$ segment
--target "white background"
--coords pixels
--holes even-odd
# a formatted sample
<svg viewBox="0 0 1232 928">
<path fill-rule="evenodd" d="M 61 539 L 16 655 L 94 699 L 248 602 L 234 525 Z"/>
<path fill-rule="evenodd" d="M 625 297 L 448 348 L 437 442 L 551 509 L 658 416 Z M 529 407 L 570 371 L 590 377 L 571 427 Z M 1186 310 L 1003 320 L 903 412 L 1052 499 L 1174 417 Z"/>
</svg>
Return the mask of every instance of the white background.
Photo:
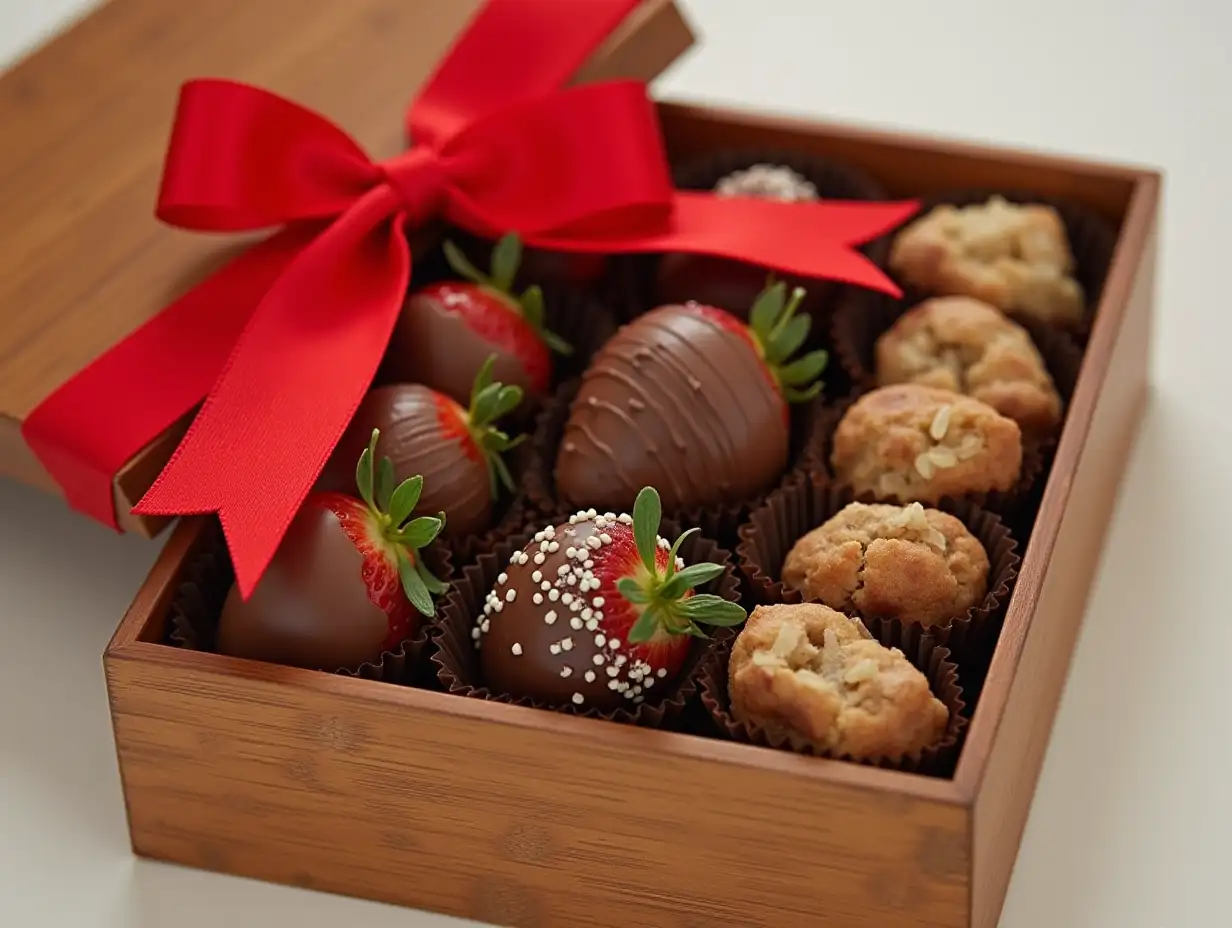
<svg viewBox="0 0 1232 928">
<path fill-rule="evenodd" d="M 1215 928 L 1232 924 L 1225 902 L 1232 847 L 1231 612 L 1225 588 L 1232 572 L 1229 383 L 1232 349 L 1228 272 L 1232 249 L 1226 212 L 1232 204 L 1232 7 L 1220 0 L 1041 0 L 1028 4 L 989 0 L 685 0 L 705 43 L 661 82 L 659 92 L 1159 165 L 1167 171 L 1154 397 L 1129 470 L 1004 912 L 1003 928 Z M 44 499 L 0 480 L 0 926 L 7 928 L 204 928 L 282 924 L 376 928 L 462 924 L 433 916 L 135 860 L 128 848 L 100 660 L 105 642 L 155 556 L 155 544 L 111 535 Z M 85 5 L 83 0 L 0 0 L 0 66 Z M 21 145 L 0 126 L 0 144 Z"/>
</svg>

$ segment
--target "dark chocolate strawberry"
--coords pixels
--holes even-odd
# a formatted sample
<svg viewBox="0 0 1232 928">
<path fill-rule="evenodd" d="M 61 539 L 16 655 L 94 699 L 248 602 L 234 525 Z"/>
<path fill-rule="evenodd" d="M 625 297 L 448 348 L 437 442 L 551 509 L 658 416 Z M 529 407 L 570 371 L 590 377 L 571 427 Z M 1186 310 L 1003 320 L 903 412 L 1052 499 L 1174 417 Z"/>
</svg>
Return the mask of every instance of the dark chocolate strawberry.
<svg viewBox="0 0 1232 928">
<path fill-rule="evenodd" d="M 491 380 L 495 358 L 490 356 L 476 375 L 467 409 L 447 396 L 421 385 L 396 384 L 373 389 L 365 398 L 331 458 L 318 485 L 321 489 L 342 489 L 351 483 L 349 462 L 354 460 L 375 428 L 381 432 L 378 452 L 393 470 L 384 479 L 398 482 L 414 474 L 423 474 L 426 486 L 417 511 L 425 513 L 444 511 L 449 515 L 445 535 L 454 538 L 481 533 L 491 526 L 493 506 L 502 487 L 510 493 L 516 488 L 502 455 L 522 441 L 525 436 L 510 437 L 495 424 L 515 409 L 522 399 L 522 389 Z"/>
<path fill-rule="evenodd" d="M 540 530 L 526 547 L 516 552 L 489 595 L 472 633 L 479 649 L 483 684 L 494 692 L 559 706 L 606 711 L 622 707 L 630 709 L 667 691 L 684 667 L 695 639 L 707 637 L 700 626 L 735 626 L 747 617 L 739 604 L 692 590 L 718 577 L 725 568 L 712 562 L 687 565 L 676 554 L 688 531 L 672 544 L 658 535 L 662 503 L 654 489 L 647 487 L 638 495 L 633 515 L 598 514 L 593 508 L 570 517 L 567 523 Z"/>
<path fill-rule="evenodd" d="M 556 493 L 566 504 L 617 508 L 629 505 L 640 486 L 656 485 L 670 510 L 741 501 L 770 487 L 788 465 L 790 433 L 789 403 L 811 400 L 820 390 L 827 354 L 819 349 L 790 360 L 809 335 L 810 317 L 796 312 L 805 292 L 797 287 L 788 299 L 784 283 L 770 285 L 753 304 L 748 325 L 723 310 L 694 303 L 659 307 L 624 326 L 594 357 L 571 408 L 555 464 Z"/>
<path fill-rule="evenodd" d="M 233 656 L 322 670 L 354 669 L 415 636 L 423 616 L 434 615 L 434 598 L 448 588 L 425 565 L 420 552 L 436 538 L 444 523 L 444 515 L 410 518 L 419 501 L 424 481 L 419 475 L 394 486 L 384 461 L 378 470 L 373 461 L 378 434 L 374 431 L 355 472 L 359 498 L 338 492 L 312 492 L 297 514 L 268 568 L 246 601 L 234 586 L 225 601 L 218 629 L 218 651 Z"/>
<path fill-rule="evenodd" d="M 518 386 L 532 396 L 541 396 L 549 389 L 552 367 L 551 350 L 567 355 L 572 347 L 544 327 L 544 300 L 541 288 L 534 284 L 515 297 L 511 291 L 520 260 L 521 248 L 519 237 L 511 233 L 500 240 L 494 250 L 490 277 L 478 271 L 450 241 L 443 246 L 448 263 L 463 280 L 433 283 L 411 294 L 399 318 L 386 355 L 384 375 L 387 379 L 421 383 L 464 403 L 479 368 L 489 356 L 496 354 L 494 377 L 504 383 Z"/>
</svg>

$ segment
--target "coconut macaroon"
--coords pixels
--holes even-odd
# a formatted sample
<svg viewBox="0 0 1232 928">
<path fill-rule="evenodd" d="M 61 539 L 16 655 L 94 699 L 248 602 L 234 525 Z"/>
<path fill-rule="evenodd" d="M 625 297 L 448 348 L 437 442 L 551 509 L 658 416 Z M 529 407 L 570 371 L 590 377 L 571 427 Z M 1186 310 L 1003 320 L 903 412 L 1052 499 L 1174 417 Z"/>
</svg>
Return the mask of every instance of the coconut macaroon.
<svg viewBox="0 0 1232 928">
<path fill-rule="evenodd" d="M 938 742 L 948 729 L 949 711 L 932 693 L 927 679 L 898 649 L 883 647 L 859 622 L 821 604 L 759 606 L 753 612 L 734 645 L 728 670 L 731 711 L 736 720 L 762 728 L 770 737 L 787 739 L 797 750 L 804 748 L 851 758 L 901 760 Z"/>
</svg>

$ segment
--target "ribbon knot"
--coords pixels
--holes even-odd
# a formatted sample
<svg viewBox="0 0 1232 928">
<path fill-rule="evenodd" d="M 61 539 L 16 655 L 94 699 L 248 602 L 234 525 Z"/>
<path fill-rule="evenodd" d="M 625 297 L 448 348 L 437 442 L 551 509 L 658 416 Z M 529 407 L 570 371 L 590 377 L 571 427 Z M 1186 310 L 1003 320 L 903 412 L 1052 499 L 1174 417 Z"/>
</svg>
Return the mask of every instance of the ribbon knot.
<svg viewBox="0 0 1232 928">
<path fill-rule="evenodd" d="M 405 152 L 382 163 L 379 167 L 386 181 L 399 196 L 407 225 L 412 228 L 421 227 L 445 211 L 448 200 L 448 180 L 447 175 L 435 151 L 427 145 L 416 145 Z"/>
</svg>

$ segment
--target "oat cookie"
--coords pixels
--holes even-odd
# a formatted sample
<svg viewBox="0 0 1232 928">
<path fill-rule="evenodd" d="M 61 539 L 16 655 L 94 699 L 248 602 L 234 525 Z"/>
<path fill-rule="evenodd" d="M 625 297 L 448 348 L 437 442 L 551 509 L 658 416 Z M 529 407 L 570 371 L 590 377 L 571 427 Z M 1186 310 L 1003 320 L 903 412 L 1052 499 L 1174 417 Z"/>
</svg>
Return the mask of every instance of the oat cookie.
<svg viewBox="0 0 1232 928">
<path fill-rule="evenodd" d="M 859 398 L 847 411 L 834 432 L 831 462 L 836 478 L 853 489 L 857 496 L 867 493 L 882 501 L 937 503 L 944 497 L 1012 490 L 1020 476 L 1023 454 L 1020 426 L 981 401 L 947 390 L 910 383 L 879 388 Z"/>
<path fill-rule="evenodd" d="M 940 205 L 902 230 L 893 242 L 890 259 L 891 270 L 912 286 L 933 294 L 971 296 L 992 304 L 1010 314 L 1051 324 L 1074 325 L 1082 320 L 1085 294 L 1073 276 L 1075 265 L 1064 223 L 1054 208 L 1037 204 L 1017 205 L 995 195 L 985 203 L 962 207 Z"/>
<path fill-rule="evenodd" d="M 1061 420 L 1062 404 L 1054 383 L 1028 331 L 989 304 L 964 296 L 931 298 L 907 311 L 877 341 L 874 353 L 878 384 L 916 383 L 964 393 L 991 406 L 1000 413 L 1015 420 L 1026 434 L 1044 435 L 1054 430 Z"/>
<path fill-rule="evenodd" d="M 729 666 L 729 694 L 734 718 L 760 727 L 773 737 L 787 737 L 796 748 L 805 747 L 859 759 L 901 759 L 934 744 L 946 733 L 948 708 L 931 693 L 926 677 L 897 649 L 887 648 L 871 638 L 863 624 L 821 604 L 760 606 L 752 613 L 734 645 Z"/>
<path fill-rule="evenodd" d="M 915 502 L 906 506 L 852 503 L 797 541 L 785 559 L 782 576 L 784 584 L 799 591 L 807 598 L 845 612 L 856 612 L 867 618 L 892 618 L 931 626 L 962 615 L 985 598 L 990 566 L 986 550 L 957 517 Z"/>
</svg>

